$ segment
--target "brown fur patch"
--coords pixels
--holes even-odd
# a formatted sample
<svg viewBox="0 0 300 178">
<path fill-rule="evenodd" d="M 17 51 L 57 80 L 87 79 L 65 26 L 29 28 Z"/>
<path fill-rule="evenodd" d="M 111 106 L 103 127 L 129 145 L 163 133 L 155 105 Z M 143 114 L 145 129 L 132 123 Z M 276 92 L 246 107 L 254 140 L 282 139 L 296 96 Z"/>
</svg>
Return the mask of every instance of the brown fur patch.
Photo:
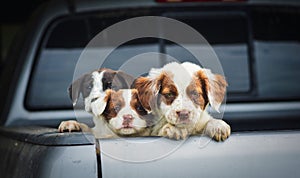
<svg viewBox="0 0 300 178">
<path fill-rule="evenodd" d="M 117 72 L 113 70 L 105 68 L 102 68 L 97 71 L 100 73 L 103 71 L 104 71 L 102 80 L 103 90 L 110 89 L 112 88 L 112 84 L 115 76 Z"/>
<path fill-rule="evenodd" d="M 106 68 L 102 68 L 98 70 L 99 73 L 103 71 L 104 71 L 103 78 L 102 77 L 103 90 L 110 89 L 118 90 L 121 89 L 129 89 L 132 84 L 134 80 L 134 77 L 122 71 L 117 71 Z"/>
<path fill-rule="evenodd" d="M 134 82 L 132 88 L 134 88 L 138 90 L 138 93 L 140 101 L 143 107 L 149 111 L 151 111 L 150 101 L 154 99 L 154 92 L 156 91 L 152 91 L 153 81 L 146 77 L 138 77 Z"/>
<path fill-rule="evenodd" d="M 165 72 L 162 72 L 156 79 L 152 80 L 150 78 L 146 77 L 140 77 L 136 79 L 132 87 L 138 90 L 139 98 L 143 107 L 147 110 L 149 111 L 153 110 L 151 108 L 156 106 L 157 102 L 161 102 L 161 101 L 169 105 L 175 100 L 178 95 L 178 92 L 174 83 L 172 80 L 171 75 Z M 156 96 L 157 93 L 161 94 L 160 95 Z"/>
<path fill-rule="evenodd" d="M 214 78 L 213 79 L 209 79 L 205 73 L 204 71 L 198 71 L 196 75 L 201 84 L 203 92 L 204 99 L 211 103 L 221 103 L 223 100 L 225 95 L 227 83 L 225 79 L 222 75 L 217 74 L 213 74 L 214 76 Z M 213 97 L 214 101 L 209 101 L 208 94 L 209 92 Z"/>
<path fill-rule="evenodd" d="M 159 77 L 158 80 L 159 86 L 160 84 L 160 88 L 159 92 L 162 96 L 161 98 L 162 102 L 163 102 L 168 105 L 171 105 L 173 101 L 177 98 L 178 94 L 177 88 L 176 87 L 170 75 L 166 73 L 162 73 Z"/>
<path fill-rule="evenodd" d="M 216 74 L 215 73 L 215 78 L 214 83 L 213 81 L 211 85 L 211 89 L 210 91 L 214 97 L 216 103 L 221 103 L 223 100 L 225 95 L 227 83 L 225 79 L 222 75 Z"/>
<path fill-rule="evenodd" d="M 199 79 L 198 77 L 194 77 L 194 78 L 188 87 L 187 86 L 186 92 L 188 96 L 193 102 L 196 106 L 200 106 L 200 107 L 203 111 L 208 103 L 207 92 L 206 88 L 205 79 Z"/>
<path fill-rule="evenodd" d="M 108 90 L 106 92 L 107 95 L 105 99 L 107 102 L 106 108 L 105 109 L 103 113 L 103 116 L 108 120 L 117 116 L 118 112 L 125 106 L 125 102 L 123 97 L 122 95 L 122 91 L 118 91 Z"/>
<path fill-rule="evenodd" d="M 76 104 L 80 94 L 81 92 L 84 99 L 85 98 L 90 95 L 91 90 L 93 86 L 93 79 L 91 74 L 85 74 L 79 78 L 70 85 L 68 89 L 69 93 L 69 96 L 72 100 L 74 105 L 75 104 Z"/>
<path fill-rule="evenodd" d="M 142 105 L 139 99 L 138 95 L 138 91 L 136 89 L 132 89 L 132 97 L 130 103 L 131 108 L 137 112 L 138 114 L 142 116 L 147 114 L 147 112 Z"/>
</svg>

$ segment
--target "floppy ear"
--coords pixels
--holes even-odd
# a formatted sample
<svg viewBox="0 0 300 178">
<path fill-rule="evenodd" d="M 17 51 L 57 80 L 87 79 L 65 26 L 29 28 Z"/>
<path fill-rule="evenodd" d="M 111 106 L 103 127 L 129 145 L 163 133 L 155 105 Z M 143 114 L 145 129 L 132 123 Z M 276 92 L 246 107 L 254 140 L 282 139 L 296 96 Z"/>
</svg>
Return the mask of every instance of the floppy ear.
<svg viewBox="0 0 300 178">
<path fill-rule="evenodd" d="M 116 88 L 125 89 L 129 89 L 133 83 L 134 81 L 134 77 L 122 71 L 117 71 L 117 72 L 114 78 L 113 82 L 113 86 L 116 86 Z"/>
<path fill-rule="evenodd" d="M 72 101 L 73 106 L 75 106 L 77 104 L 78 100 L 79 97 L 81 92 L 82 92 L 82 84 L 87 74 L 86 74 L 82 76 L 76 80 L 69 86 L 68 90 L 69 96 Z"/>
<path fill-rule="evenodd" d="M 134 88 L 138 90 L 138 96 L 142 105 L 148 112 L 152 111 L 152 108 L 155 101 L 155 97 L 158 93 L 158 87 L 155 86 L 155 81 L 147 77 L 140 77 L 136 79 L 135 80 L 132 85 L 132 88 Z"/>
<path fill-rule="evenodd" d="M 91 108 L 92 114 L 98 117 L 98 116 L 102 115 L 102 114 L 104 111 L 107 105 L 107 104 L 111 97 L 111 92 L 113 92 L 109 89 L 107 89 L 103 95 L 103 96 L 98 97 L 91 101 Z"/>
<path fill-rule="evenodd" d="M 219 112 L 219 108 L 224 98 L 226 91 L 227 83 L 225 79 L 222 75 L 217 74 L 213 74 L 210 69 L 203 69 L 197 72 L 198 79 L 199 78 L 200 79 L 208 99 L 208 101 L 212 107 L 213 108 L 217 111 Z"/>
</svg>

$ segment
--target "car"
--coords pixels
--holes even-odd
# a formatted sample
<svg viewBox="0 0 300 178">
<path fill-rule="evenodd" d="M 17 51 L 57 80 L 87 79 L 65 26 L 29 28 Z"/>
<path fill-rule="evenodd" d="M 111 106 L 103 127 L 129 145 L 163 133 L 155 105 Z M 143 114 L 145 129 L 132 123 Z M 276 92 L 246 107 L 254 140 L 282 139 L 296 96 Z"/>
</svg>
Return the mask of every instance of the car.
<svg viewBox="0 0 300 178">
<path fill-rule="evenodd" d="M 0 167 L 1 177 L 38 177 L 42 178 L 51 177 L 183 177 L 300 177 L 300 152 L 300 81 L 300 37 L 299 33 L 300 3 L 296 1 L 239 0 L 227 2 L 219 1 L 186 1 L 174 2 L 167 0 L 116 0 L 114 1 L 49 1 L 38 9 L 16 38 L 0 71 L 0 125 Z M 119 24 L 142 18 L 149 20 L 118 30 L 133 31 L 143 24 L 146 30 L 154 27 L 149 25 L 151 19 L 167 20 L 191 27 L 203 37 L 205 43 L 220 64 L 219 72 L 223 72 L 229 84 L 226 101 L 221 108 L 221 113 L 210 111 L 215 117 L 225 120 L 232 127 L 232 135 L 224 142 L 216 142 L 204 136 L 191 136 L 187 139 L 178 141 L 157 137 L 144 137 L 108 139 L 95 139 L 92 134 L 79 132 L 58 133 L 57 127 L 62 120 L 76 119 L 93 127 L 92 116 L 83 110 L 83 102 L 74 110 L 67 92 L 68 85 L 81 74 L 99 67 L 107 67 L 115 70 L 123 69 L 137 75 L 145 75 L 150 64 L 142 63 L 137 66 L 129 62 L 142 60 L 158 67 L 172 59 L 182 61 L 199 62 L 194 53 L 188 50 L 198 48 L 199 44 L 183 40 L 181 44 L 163 36 L 186 37 L 186 31 L 171 29 L 156 21 L 155 29 L 160 36 L 146 36 L 128 39 L 127 33 L 120 33 L 124 36 L 111 35 L 109 30 Z M 175 30 L 172 35 L 168 30 Z M 111 43 L 122 38 L 118 43 Z M 90 57 L 83 61 L 85 55 Z"/>
</svg>

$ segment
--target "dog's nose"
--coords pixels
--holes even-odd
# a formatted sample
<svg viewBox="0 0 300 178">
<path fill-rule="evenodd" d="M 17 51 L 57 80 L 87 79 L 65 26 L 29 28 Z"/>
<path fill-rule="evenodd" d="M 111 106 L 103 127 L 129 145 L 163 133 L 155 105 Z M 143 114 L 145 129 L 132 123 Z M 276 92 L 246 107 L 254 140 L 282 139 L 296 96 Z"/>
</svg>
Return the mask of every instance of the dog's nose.
<svg viewBox="0 0 300 178">
<path fill-rule="evenodd" d="M 182 111 L 178 111 L 176 112 L 180 120 L 187 120 L 189 117 L 190 111 L 186 110 L 180 110 Z"/>
<path fill-rule="evenodd" d="M 130 114 L 125 114 L 127 115 L 123 115 L 123 118 L 125 123 L 129 123 L 133 120 L 133 116 Z"/>
</svg>

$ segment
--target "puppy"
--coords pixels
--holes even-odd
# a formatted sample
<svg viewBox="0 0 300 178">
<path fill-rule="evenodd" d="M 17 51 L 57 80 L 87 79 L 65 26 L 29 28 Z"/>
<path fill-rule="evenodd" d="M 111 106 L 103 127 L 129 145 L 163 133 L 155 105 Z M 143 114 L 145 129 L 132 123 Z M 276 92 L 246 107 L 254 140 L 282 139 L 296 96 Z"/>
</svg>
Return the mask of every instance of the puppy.
<svg viewBox="0 0 300 178">
<path fill-rule="evenodd" d="M 151 135 L 155 136 L 156 135 L 176 139 L 185 139 L 190 134 L 200 134 L 204 133 L 218 141 L 227 139 L 230 134 L 230 126 L 222 120 L 215 119 L 206 112 L 206 107 L 209 103 L 216 111 L 218 111 L 225 94 L 227 84 L 223 76 L 217 74 L 213 74 L 209 69 L 205 69 L 195 64 L 187 62 L 181 64 L 173 62 L 165 65 L 164 67 L 157 69 L 152 69 L 149 73 L 148 77 L 139 77 L 134 82 L 133 87 L 138 90 L 142 105 L 144 106 L 147 111 L 151 112 L 159 118 L 153 129 Z"/>
<path fill-rule="evenodd" d="M 91 104 L 94 99 L 95 101 L 98 97 L 103 98 L 105 94 L 105 90 L 108 89 L 112 89 L 116 90 L 121 89 L 129 89 L 134 80 L 134 78 L 124 72 L 120 71 L 116 71 L 109 69 L 105 68 L 101 68 L 101 69 L 93 71 L 82 76 L 73 82 L 68 89 L 69 95 L 72 101 L 74 106 L 76 105 L 81 94 L 84 100 L 85 110 L 88 112 L 92 112 L 90 103 Z"/>
<path fill-rule="evenodd" d="M 145 135 L 144 129 L 145 125 L 137 115 L 135 112 L 142 115 L 147 115 L 142 112 L 143 108 L 141 105 L 134 103 L 139 103 L 136 90 L 126 90 L 117 92 L 107 89 L 111 89 L 117 90 L 123 88 L 129 88 L 134 79 L 129 75 L 123 72 L 103 68 L 84 75 L 72 83 L 69 89 L 69 95 L 73 102 L 73 107 L 77 104 L 80 93 L 84 100 L 85 110 L 93 114 L 95 126 L 92 130 L 85 124 L 70 120 L 71 121 L 65 121 L 61 123 L 58 129 L 61 132 L 68 130 L 69 131 L 77 131 L 81 130 L 87 132 L 92 132 L 96 138 L 105 137 L 110 137 L 115 134 L 109 128 L 116 132 L 116 134 L 125 135 L 133 135 L 138 133 L 142 130 Z M 127 108 L 127 118 L 125 113 L 119 113 L 124 115 L 124 117 L 120 115 L 115 115 L 120 111 L 120 106 L 114 103 L 112 99 L 116 98 L 117 95 L 123 101 L 127 101 L 126 105 L 121 106 Z M 128 102 L 128 98 L 132 95 L 131 99 L 135 101 L 131 103 L 136 107 L 132 107 Z M 115 127 L 115 123 L 123 123 L 124 128 L 119 128 L 119 125 Z M 111 109 L 106 109 L 109 105 Z M 116 109 L 111 108 L 115 105 Z M 119 120 L 119 122 L 115 122 L 116 119 Z M 119 94 L 123 92 L 123 95 Z"/>
<path fill-rule="evenodd" d="M 151 120 L 146 110 L 142 106 L 139 99 L 137 90 L 133 89 L 121 89 L 116 91 L 109 89 L 105 93 L 105 97 L 94 100 L 90 104 L 94 118 L 95 127 L 90 129 L 87 125 L 74 121 L 66 121 L 61 123 L 59 127 L 59 131 L 62 132 L 65 130 L 81 130 L 85 132 L 92 132 L 96 138 L 112 138 L 120 136 L 146 136 L 150 135 L 150 129 L 148 126 L 148 124 Z"/>
</svg>

